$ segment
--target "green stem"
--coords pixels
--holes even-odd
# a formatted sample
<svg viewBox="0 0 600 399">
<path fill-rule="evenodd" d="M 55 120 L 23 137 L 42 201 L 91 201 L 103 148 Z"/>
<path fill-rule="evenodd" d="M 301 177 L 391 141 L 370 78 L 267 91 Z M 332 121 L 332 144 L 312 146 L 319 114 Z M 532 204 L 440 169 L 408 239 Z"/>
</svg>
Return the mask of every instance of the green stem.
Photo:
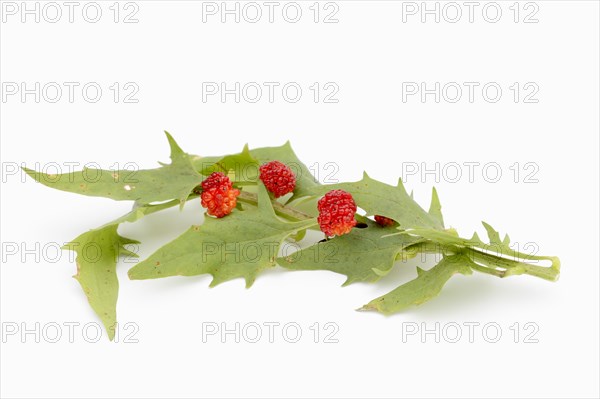
<svg viewBox="0 0 600 399">
<path fill-rule="evenodd" d="M 290 207 L 283 205 L 276 201 L 272 201 L 272 205 L 275 213 L 287 219 L 290 219 L 296 221 L 303 220 L 307 220 L 314 219 L 314 217 L 309 215 Z M 258 205 L 258 199 L 256 194 L 244 191 L 241 191 L 238 197 L 238 201 L 256 206 Z"/>
<path fill-rule="evenodd" d="M 546 259 L 552 262 L 551 266 L 549 267 L 540 266 L 505 258 L 496 255 L 483 252 L 473 248 L 467 248 L 465 253 L 475 262 L 493 269 L 501 268 L 506 269 L 502 277 L 514 275 L 526 274 L 551 281 L 556 281 L 558 278 L 560 270 L 560 262 L 558 258 L 554 257 L 549 257 Z"/>
<path fill-rule="evenodd" d="M 507 277 L 513 275 L 518 275 L 525 274 L 551 281 L 557 281 L 560 270 L 560 262 L 558 258 L 554 257 L 538 257 L 552 262 L 551 266 L 547 267 L 536 265 L 503 257 L 482 251 L 473 247 L 463 247 L 456 245 L 447 245 L 441 246 L 437 243 L 431 240 L 427 240 L 411 245 L 403 250 L 404 254 L 421 253 L 441 253 L 444 255 L 450 255 L 463 253 L 471 259 L 474 265 L 470 265 L 474 270 L 499 277 Z M 397 256 L 397 259 L 402 256 L 402 253 Z"/>
<path fill-rule="evenodd" d="M 297 221 L 315 219 L 314 217 L 288 206 L 283 205 L 272 199 L 271 203 L 276 214 L 292 221 Z M 256 206 L 258 205 L 258 199 L 257 194 L 241 190 L 240 191 L 240 195 L 236 198 L 240 202 Z M 197 198 L 201 192 L 201 187 L 199 184 L 193 191 L 193 193 L 187 199 Z M 179 203 L 178 200 L 175 200 L 165 203 L 163 209 L 164 209 Z"/>
<path fill-rule="evenodd" d="M 181 204 L 180 199 L 174 199 L 163 203 L 155 204 L 146 204 L 134 202 L 132 211 L 141 206 L 148 206 L 149 210 L 145 212 L 145 216 L 149 215 L 156 212 L 176 206 Z M 196 194 L 191 194 L 186 198 L 186 202 L 199 196 Z"/>
</svg>

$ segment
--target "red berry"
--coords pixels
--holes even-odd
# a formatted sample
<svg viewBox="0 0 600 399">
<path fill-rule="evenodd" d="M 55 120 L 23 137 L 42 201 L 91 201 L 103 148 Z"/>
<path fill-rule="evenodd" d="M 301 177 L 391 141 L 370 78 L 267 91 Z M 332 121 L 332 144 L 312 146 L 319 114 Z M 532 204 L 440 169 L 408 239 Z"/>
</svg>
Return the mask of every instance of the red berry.
<svg viewBox="0 0 600 399">
<path fill-rule="evenodd" d="M 394 220 L 383 216 L 377 215 L 375 215 L 375 221 L 380 225 L 384 227 L 392 226 L 395 223 Z"/>
<path fill-rule="evenodd" d="M 240 193 L 240 190 L 232 188 L 232 183 L 229 177 L 220 172 L 214 172 L 201 183 L 202 188 L 201 199 L 201 205 L 207 209 L 208 214 L 220 218 L 229 214 L 236 207 L 237 201 L 237 197 Z"/>
<path fill-rule="evenodd" d="M 318 201 L 318 205 L 319 215 L 317 219 L 321 229 L 327 236 L 331 236 L 342 235 L 350 232 L 357 223 L 355 219 L 355 215 L 357 208 L 352 196 L 348 193 L 342 190 L 332 190 Z"/>
<path fill-rule="evenodd" d="M 280 197 L 293 191 L 296 183 L 296 177 L 290 168 L 284 164 L 278 161 L 272 161 L 262 165 L 260 168 L 260 178 L 264 184 L 268 191 L 272 192 L 276 198 Z"/>
</svg>

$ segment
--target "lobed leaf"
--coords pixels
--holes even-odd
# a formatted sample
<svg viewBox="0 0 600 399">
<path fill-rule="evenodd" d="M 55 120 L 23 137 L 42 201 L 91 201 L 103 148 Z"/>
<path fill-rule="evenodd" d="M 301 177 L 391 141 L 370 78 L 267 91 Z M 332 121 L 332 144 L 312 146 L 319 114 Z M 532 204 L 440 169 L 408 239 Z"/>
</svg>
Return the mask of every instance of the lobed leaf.
<svg viewBox="0 0 600 399">
<path fill-rule="evenodd" d="M 135 280 L 159 278 L 178 275 L 187 276 L 209 274 L 213 277 L 211 286 L 233 279 L 241 277 L 245 279 L 247 287 L 251 286 L 258 274 L 263 270 L 276 265 L 275 261 L 280 245 L 286 237 L 315 224 L 315 219 L 297 222 L 283 221 L 276 216 L 264 185 L 258 184 L 258 207 L 234 211 L 226 217 L 218 219 L 207 216 L 202 226 L 193 226 L 182 235 L 158 250 L 148 258 L 128 271 L 129 277 Z"/>
<path fill-rule="evenodd" d="M 365 219 L 366 228 L 354 228 L 350 233 L 317 243 L 307 248 L 302 249 L 284 257 L 278 258 L 277 262 L 283 267 L 290 270 L 327 270 L 348 276 L 343 286 L 359 281 L 374 282 L 390 271 L 399 253 L 407 247 L 421 241 L 421 238 L 399 234 L 389 235 L 395 229 L 382 227 L 375 222 Z"/>
<path fill-rule="evenodd" d="M 401 229 L 422 228 L 429 228 L 443 231 L 443 221 L 441 217 L 441 207 L 435 191 L 432 202 L 431 213 L 427 212 L 417 204 L 414 200 L 406 191 L 400 179 L 396 187 L 374 180 L 365 173 L 361 181 L 314 187 L 307 192 L 312 195 L 323 195 L 331 190 L 340 189 L 351 193 L 358 206 L 367 212 L 367 216 L 378 215 L 390 218 L 398 222 Z"/>
<path fill-rule="evenodd" d="M 133 200 L 142 203 L 148 203 L 178 199 L 182 207 L 190 192 L 203 180 L 203 176 L 196 171 L 192 162 L 192 157 L 184 152 L 169 133 L 165 131 L 171 150 L 171 164 L 162 164 L 160 168 L 136 171 L 126 170 L 119 170 L 115 171 L 91 168 L 85 168 L 81 171 L 55 175 L 44 174 L 24 167 L 25 172 L 37 181 L 49 187 L 64 191 L 90 196 L 97 196 L 110 198 L 114 200 Z"/>
<path fill-rule="evenodd" d="M 84 233 L 65 245 L 62 249 L 76 251 L 77 274 L 74 276 L 80 284 L 92 308 L 101 320 L 108 334 L 110 340 L 114 339 L 116 318 L 116 307 L 119 285 L 116 273 L 116 265 L 120 255 L 137 257 L 137 254 L 124 248 L 125 244 L 139 244 L 138 241 L 120 236 L 117 232 L 119 224 L 126 222 L 134 222 L 146 215 L 180 204 L 178 199 L 170 202 L 154 205 L 135 203 L 133 209 L 126 214 L 98 228 Z"/>
<path fill-rule="evenodd" d="M 80 284 L 92 308 L 100 318 L 108 334 L 110 341 L 115 337 L 116 307 L 119 286 L 116 271 L 116 265 L 119 255 L 138 256 L 127 250 L 124 245 L 139 242 L 120 236 L 117 232 L 118 224 L 104 226 L 84 233 L 65 245 L 63 249 L 76 251 L 77 274 L 73 276 Z"/>
<path fill-rule="evenodd" d="M 375 310 L 385 314 L 389 314 L 401 311 L 413 305 L 419 305 L 439 295 L 440 291 L 449 279 L 454 275 L 459 273 L 467 275 L 472 273 L 470 266 L 471 262 L 470 259 L 462 254 L 459 254 L 445 257 L 435 266 L 427 271 L 417 268 L 418 275 L 416 279 L 410 281 L 402 285 L 390 292 L 369 302 L 358 310 Z"/>
</svg>

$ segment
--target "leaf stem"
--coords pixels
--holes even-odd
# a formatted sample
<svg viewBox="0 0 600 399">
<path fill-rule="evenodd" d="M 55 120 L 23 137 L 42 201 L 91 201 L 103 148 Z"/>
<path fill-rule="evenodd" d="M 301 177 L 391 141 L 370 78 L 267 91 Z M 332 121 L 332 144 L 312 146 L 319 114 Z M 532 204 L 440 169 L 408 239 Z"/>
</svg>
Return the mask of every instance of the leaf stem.
<svg viewBox="0 0 600 399">
<path fill-rule="evenodd" d="M 288 206 L 286 206 L 276 201 L 271 201 L 275 213 L 279 215 L 288 219 L 297 220 L 307 220 L 314 219 L 314 217 L 297 210 Z M 252 193 L 244 191 L 241 191 L 238 197 L 238 201 L 256 206 L 258 205 L 258 199 L 257 194 Z"/>
<path fill-rule="evenodd" d="M 528 263 L 501 257 L 493 254 L 483 252 L 472 247 L 466 249 L 465 253 L 475 262 L 481 265 L 494 269 L 501 268 L 506 269 L 501 277 L 506 277 L 512 275 L 526 274 L 551 281 L 557 281 L 560 271 L 560 262 L 558 258 L 554 257 L 549 257 L 545 258 L 553 263 L 548 267 L 535 265 Z"/>
<path fill-rule="evenodd" d="M 551 262 L 551 266 L 548 267 L 536 265 L 521 261 L 519 257 L 512 259 L 483 251 L 470 246 L 464 247 L 450 244 L 442 246 L 438 243 L 433 241 L 428 240 L 411 245 L 404 249 L 404 254 L 429 253 L 441 253 L 446 256 L 460 253 L 464 253 L 473 263 L 471 266 L 473 270 L 503 278 L 508 276 L 525 274 L 551 281 L 557 281 L 560 271 L 560 260 L 556 257 L 538 257 L 532 261 L 543 260 L 547 260 Z M 402 253 L 397 256 L 396 261 L 401 257 Z"/>
</svg>

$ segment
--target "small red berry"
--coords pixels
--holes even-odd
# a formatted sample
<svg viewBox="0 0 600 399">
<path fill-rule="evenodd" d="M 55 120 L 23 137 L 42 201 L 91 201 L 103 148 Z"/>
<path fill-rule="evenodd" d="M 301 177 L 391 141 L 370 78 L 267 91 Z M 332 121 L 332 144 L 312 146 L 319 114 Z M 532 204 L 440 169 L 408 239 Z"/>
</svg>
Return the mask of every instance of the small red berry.
<svg viewBox="0 0 600 399">
<path fill-rule="evenodd" d="M 381 226 L 386 227 L 394 225 L 394 220 L 383 216 L 377 215 L 375 215 L 375 221 Z"/>
<path fill-rule="evenodd" d="M 220 172 L 214 172 L 206 179 L 201 184 L 202 188 L 201 199 L 201 205 L 207 209 L 208 214 L 221 218 L 229 214 L 236 207 L 237 201 L 237 197 L 240 193 L 240 190 L 232 188 L 232 183 L 229 177 Z"/>
<path fill-rule="evenodd" d="M 262 165 L 260 168 L 260 178 L 264 184 L 268 191 L 272 192 L 276 198 L 280 197 L 293 191 L 296 183 L 296 177 L 290 168 L 284 164 L 278 161 L 272 161 Z"/>
<path fill-rule="evenodd" d="M 350 232 L 353 227 L 357 224 L 355 217 L 357 207 L 353 199 L 352 195 L 342 190 L 332 190 L 319 200 L 317 205 L 319 211 L 318 222 L 322 231 L 328 236 L 342 235 Z"/>
</svg>

